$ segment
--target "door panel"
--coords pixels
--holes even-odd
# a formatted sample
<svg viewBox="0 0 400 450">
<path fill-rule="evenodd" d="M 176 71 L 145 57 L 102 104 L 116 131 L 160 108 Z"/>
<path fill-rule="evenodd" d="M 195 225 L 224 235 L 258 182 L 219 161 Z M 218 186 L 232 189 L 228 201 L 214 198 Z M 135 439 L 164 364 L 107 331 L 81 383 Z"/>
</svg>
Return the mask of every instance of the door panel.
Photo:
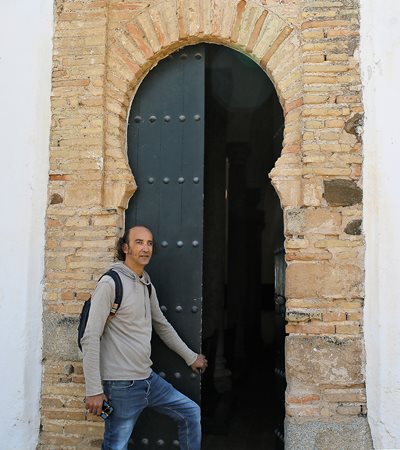
<svg viewBox="0 0 400 450">
<path fill-rule="evenodd" d="M 201 339 L 201 312 L 202 290 L 204 129 L 204 46 L 185 47 L 159 63 L 146 77 L 133 101 L 128 125 L 128 157 L 138 188 L 126 212 L 126 228 L 136 224 L 148 226 L 153 232 L 156 244 L 155 252 L 148 269 L 164 313 L 186 343 L 195 351 L 200 351 Z M 157 337 L 153 335 L 152 367 L 181 391 L 199 403 L 200 399 L 200 380 L 179 356 L 170 351 Z M 134 433 L 134 444 L 130 447 L 136 449 L 177 448 L 175 425 L 167 418 L 148 411 L 140 419 Z"/>
</svg>

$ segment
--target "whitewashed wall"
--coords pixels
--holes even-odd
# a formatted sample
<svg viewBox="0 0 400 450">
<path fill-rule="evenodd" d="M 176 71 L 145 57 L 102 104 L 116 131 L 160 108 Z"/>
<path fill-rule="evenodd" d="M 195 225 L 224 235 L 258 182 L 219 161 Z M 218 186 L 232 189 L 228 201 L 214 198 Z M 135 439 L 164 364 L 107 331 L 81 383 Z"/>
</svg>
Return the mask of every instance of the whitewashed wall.
<svg viewBox="0 0 400 450">
<path fill-rule="evenodd" d="M 53 26 L 53 2 L 49 0 L 20 0 L 2 2 L 0 21 L 0 203 L 1 212 L 0 229 L 0 356 L 1 379 L 0 388 L 1 409 L 0 432 L 0 448 L 27 450 L 36 448 L 39 425 L 39 400 L 41 384 L 42 300 L 42 288 L 46 198 L 50 117 L 51 47 Z"/>
<path fill-rule="evenodd" d="M 364 137 L 364 229 L 367 241 L 366 264 L 366 288 L 365 321 L 367 394 L 368 414 L 375 447 L 381 449 L 400 449 L 400 225 L 400 22 L 400 0 L 361 0 L 361 16 L 362 20 L 361 37 L 361 57 L 366 115 Z"/>
</svg>

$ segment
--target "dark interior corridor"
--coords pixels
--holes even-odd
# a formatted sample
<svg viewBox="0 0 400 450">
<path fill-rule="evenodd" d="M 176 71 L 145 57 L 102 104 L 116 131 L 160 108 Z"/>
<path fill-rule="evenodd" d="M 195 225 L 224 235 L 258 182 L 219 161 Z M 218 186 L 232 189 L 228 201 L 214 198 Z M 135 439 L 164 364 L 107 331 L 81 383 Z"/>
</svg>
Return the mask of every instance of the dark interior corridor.
<svg viewBox="0 0 400 450">
<path fill-rule="evenodd" d="M 235 51 L 221 46 L 206 45 L 206 112 L 204 218 L 203 322 L 203 352 L 209 356 L 210 366 L 202 381 L 203 450 L 254 450 L 282 448 L 284 405 L 284 360 L 283 356 L 284 320 L 277 314 L 275 300 L 283 280 L 276 279 L 275 272 L 282 261 L 283 232 L 282 213 L 278 198 L 267 176 L 279 156 L 282 146 L 283 120 L 282 112 L 274 87 L 261 68 L 245 56 Z"/>
</svg>

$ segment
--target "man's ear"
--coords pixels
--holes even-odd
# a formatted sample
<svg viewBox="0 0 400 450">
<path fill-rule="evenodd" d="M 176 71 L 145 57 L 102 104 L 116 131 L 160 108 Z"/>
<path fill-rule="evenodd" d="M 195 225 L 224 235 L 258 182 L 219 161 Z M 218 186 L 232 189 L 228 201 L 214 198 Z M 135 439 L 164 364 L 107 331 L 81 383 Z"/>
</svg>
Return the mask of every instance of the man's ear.
<svg viewBox="0 0 400 450">
<path fill-rule="evenodd" d="M 126 243 L 125 242 L 122 246 L 122 250 L 126 255 L 128 252 L 128 244 Z"/>
</svg>

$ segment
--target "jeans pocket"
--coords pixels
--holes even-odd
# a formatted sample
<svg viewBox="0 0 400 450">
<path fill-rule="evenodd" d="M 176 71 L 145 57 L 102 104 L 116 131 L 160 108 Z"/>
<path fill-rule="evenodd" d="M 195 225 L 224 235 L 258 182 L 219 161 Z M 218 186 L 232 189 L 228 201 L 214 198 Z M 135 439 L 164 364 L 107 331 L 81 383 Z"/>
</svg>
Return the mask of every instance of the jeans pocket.
<svg viewBox="0 0 400 450">
<path fill-rule="evenodd" d="M 112 390 L 116 390 L 118 391 L 122 390 L 126 390 L 130 388 L 135 384 L 134 380 L 116 380 L 118 381 L 113 381 L 110 383 L 110 387 Z"/>
</svg>

